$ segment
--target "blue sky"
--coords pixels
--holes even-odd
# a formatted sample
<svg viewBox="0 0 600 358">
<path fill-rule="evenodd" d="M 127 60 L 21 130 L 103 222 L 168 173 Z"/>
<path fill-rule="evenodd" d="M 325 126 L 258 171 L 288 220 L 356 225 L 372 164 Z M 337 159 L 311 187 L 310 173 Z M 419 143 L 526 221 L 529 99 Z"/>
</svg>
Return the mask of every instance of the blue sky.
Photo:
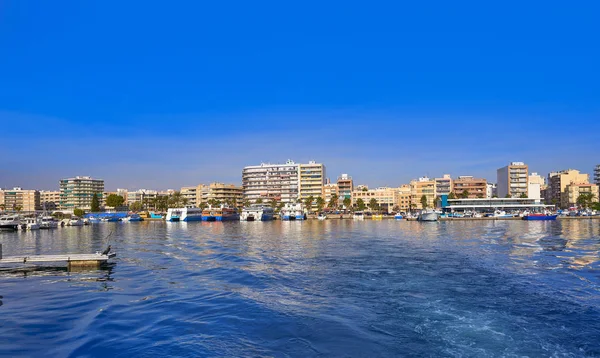
<svg viewBox="0 0 600 358">
<path fill-rule="evenodd" d="M 326 164 L 330 178 L 346 172 L 368 186 L 398 185 L 422 175 L 475 175 L 495 181 L 496 169 L 512 161 L 524 161 L 540 173 L 572 167 L 589 173 L 600 160 L 597 155 L 600 124 L 600 56 L 598 14 L 600 7 L 596 2 L 406 2 L 234 2 L 164 2 L 142 1 L 112 2 L 43 2 L 7 0 L 0 2 L 0 187 L 56 189 L 60 178 L 86 174 L 105 179 L 107 188 L 172 188 L 216 181 L 239 183 L 243 166 L 271 162 L 315 160 Z"/>
</svg>

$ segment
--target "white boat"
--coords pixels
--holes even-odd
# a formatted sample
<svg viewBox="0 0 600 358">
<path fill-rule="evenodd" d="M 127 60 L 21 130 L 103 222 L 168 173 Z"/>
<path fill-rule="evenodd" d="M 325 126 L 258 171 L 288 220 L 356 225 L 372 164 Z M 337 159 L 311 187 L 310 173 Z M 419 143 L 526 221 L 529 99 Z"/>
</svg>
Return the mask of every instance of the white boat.
<svg viewBox="0 0 600 358">
<path fill-rule="evenodd" d="M 21 223 L 20 228 L 23 230 L 38 230 L 41 228 L 40 224 L 40 220 L 36 217 L 29 217 L 21 220 Z"/>
<path fill-rule="evenodd" d="M 281 220 L 306 220 L 306 215 L 303 209 L 303 205 L 299 203 L 293 204 L 288 203 L 282 208 L 280 212 L 280 216 Z"/>
<path fill-rule="evenodd" d="M 20 224 L 20 217 L 17 215 L 6 215 L 1 217 L 0 218 L 0 229 L 17 230 Z"/>
<path fill-rule="evenodd" d="M 242 210 L 240 217 L 240 221 L 268 221 L 274 219 L 274 210 L 272 207 L 264 205 L 251 205 L 251 206 Z"/>
<path fill-rule="evenodd" d="M 364 220 L 365 216 L 364 218 L 364 213 L 361 211 L 356 211 L 355 213 L 354 211 L 353 218 L 355 220 Z"/>
<path fill-rule="evenodd" d="M 192 221 L 202 221 L 202 209 L 194 207 L 187 207 L 185 208 L 170 208 L 167 212 L 166 221 L 174 222 L 185 221 L 185 222 Z"/>
<path fill-rule="evenodd" d="M 397 213 L 394 215 L 394 219 L 399 220 L 403 219 L 404 217 L 401 213 Z"/>
<path fill-rule="evenodd" d="M 495 218 L 503 218 L 514 217 L 514 215 L 510 214 L 508 214 L 504 211 L 499 210 L 495 210 L 493 214 L 491 216 Z"/>
<path fill-rule="evenodd" d="M 429 222 L 438 221 L 439 217 L 438 213 L 434 211 L 422 210 L 419 214 L 417 218 L 418 221 L 424 221 Z"/>
<path fill-rule="evenodd" d="M 43 229 L 48 229 L 57 228 L 58 226 L 58 222 L 54 217 L 50 216 L 42 216 L 40 224 L 40 228 Z"/>
<path fill-rule="evenodd" d="M 323 213 L 319 213 L 317 217 L 319 221 L 320 220 L 325 220 L 327 219 L 327 215 L 326 215 Z"/>
<path fill-rule="evenodd" d="M 69 226 L 83 226 L 84 224 L 82 219 L 76 216 L 72 216 L 69 220 L 67 224 Z"/>
</svg>

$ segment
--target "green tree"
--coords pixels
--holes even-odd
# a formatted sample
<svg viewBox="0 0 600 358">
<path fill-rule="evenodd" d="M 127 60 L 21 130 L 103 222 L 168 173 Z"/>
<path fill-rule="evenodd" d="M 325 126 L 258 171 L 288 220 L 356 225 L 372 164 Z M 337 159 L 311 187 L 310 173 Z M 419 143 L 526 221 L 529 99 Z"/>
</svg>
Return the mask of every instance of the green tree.
<svg viewBox="0 0 600 358">
<path fill-rule="evenodd" d="M 364 210 L 366 206 L 364 200 L 362 198 L 358 198 L 356 201 L 357 210 L 362 211 Z"/>
<path fill-rule="evenodd" d="M 95 213 L 100 211 L 100 207 L 98 195 L 96 192 L 95 194 L 93 194 L 91 203 L 91 207 L 90 211 Z"/>
<path fill-rule="evenodd" d="M 277 199 L 273 198 L 270 202 L 270 206 L 274 209 L 276 209 L 278 205 L 279 201 Z"/>
<path fill-rule="evenodd" d="M 368 188 L 367 187 L 363 187 L 362 190 L 363 192 L 367 192 L 368 190 Z"/>
<path fill-rule="evenodd" d="M 314 197 L 311 195 L 312 196 L 307 197 L 304 202 L 305 207 L 308 212 L 312 211 L 312 205 L 314 201 Z"/>
<path fill-rule="evenodd" d="M 433 201 L 432 207 L 435 208 L 437 207 L 438 200 L 439 198 L 438 196 L 434 196 Z"/>
<path fill-rule="evenodd" d="M 212 198 L 207 201 L 207 203 L 212 207 L 218 207 L 222 204 L 221 203 L 219 200 Z"/>
<path fill-rule="evenodd" d="M 139 201 L 135 201 L 137 202 L 133 202 L 130 206 L 130 209 L 133 211 L 141 211 L 143 208 L 143 206 L 141 202 Z"/>
<path fill-rule="evenodd" d="M 256 199 L 255 203 L 258 204 L 262 204 L 263 202 L 262 198 L 257 198 L 259 199 Z"/>
<path fill-rule="evenodd" d="M 73 213 L 74 215 L 79 217 L 83 217 L 85 214 L 84 210 L 77 208 L 75 208 Z"/>
<path fill-rule="evenodd" d="M 423 209 L 426 209 L 427 208 L 428 200 L 427 202 L 427 197 L 426 195 L 422 195 L 420 199 L 420 203 L 421 203 Z"/>
<path fill-rule="evenodd" d="M 244 207 L 249 207 L 250 205 L 250 200 L 246 198 L 244 200 L 243 198 L 242 205 Z"/>
<path fill-rule="evenodd" d="M 351 207 L 352 201 L 349 197 L 345 197 L 342 202 L 344 207 L 347 209 Z"/>
<path fill-rule="evenodd" d="M 498 198 L 498 195 L 495 194 L 491 197 L 494 198 Z"/>
<path fill-rule="evenodd" d="M 375 198 L 371 198 L 368 204 L 369 208 L 374 211 L 378 211 L 379 209 L 379 205 L 376 199 Z"/>
<path fill-rule="evenodd" d="M 600 203 L 596 202 L 594 202 L 591 206 L 592 209 L 596 211 L 600 211 Z"/>
<path fill-rule="evenodd" d="M 106 204 L 107 206 L 115 208 L 123 205 L 124 201 L 124 199 L 122 196 L 114 194 L 110 194 L 106 199 Z"/>
<path fill-rule="evenodd" d="M 528 198 L 527 194 L 525 193 L 521 193 L 523 194 L 520 194 L 519 198 Z"/>
<path fill-rule="evenodd" d="M 469 197 L 469 194 L 468 189 L 467 191 L 466 189 L 462 191 L 460 195 L 461 198 L 465 199 Z"/>
<path fill-rule="evenodd" d="M 594 194 L 590 193 L 583 193 L 579 195 L 579 196 L 576 200 L 577 205 L 578 205 L 584 208 L 588 208 L 592 206 L 593 201 L 595 197 Z"/>
<path fill-rule="evenodd" d="M 318 212 L 321 212 L 323 209 L 325 205 L 325 200 L 321 197 L 320 196 L 316 198 L 316 203 Z"/>
<path fill-rule="evenodd" d="M 456 194 L 453 192 L 452 192 L 448 195 L 448 199 L 456 199 Z"/>
<path fill-rule="evenodd" d="M 22 206 L 18 205 L 17 204 L 14 208 L 15 211 L 20 212 L 22 210 Z"/>
<path fill-rule="evenodd" d="M 511 198 L 511 195 L 510 194 L 506 194 L 505 197 L 506 198 Z"/>
<path fill-rule="evenodd" d="M 339 198 L 337 194 L 332 194 L 332 195 L 329 202 L 328 201 L 327 207 L 331 209 L 337 209 L 338 203 Z"/>
<path fill-rule="evenodd" d="M 206 202 L 202 202 L 199 204 L 199 208 L 203 209 L 203 210 L 208 207 L 208 203 Z"/>
<path fill-rule="evenodd" d="M 479 193 L 478 195 L 477 193 L 477 198 L 481 198 L 480 199 L 485 197 L 482 195 L 484 194 Z"/>
</svg>

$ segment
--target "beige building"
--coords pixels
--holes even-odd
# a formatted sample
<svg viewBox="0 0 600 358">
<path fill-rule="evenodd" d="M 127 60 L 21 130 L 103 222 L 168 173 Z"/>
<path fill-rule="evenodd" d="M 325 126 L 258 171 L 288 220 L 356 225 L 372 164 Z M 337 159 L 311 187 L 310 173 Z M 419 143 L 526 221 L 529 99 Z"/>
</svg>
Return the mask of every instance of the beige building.
<svg viewBox="0 0 600 358">
<path fill-rule="evenodd" d="M 561 206 L 564 208 L 572 207 L 577 205 L 577 200 L 581 194 L 592 194 L 596 201 L 598 198 L 599 190 L 598 185 L 589 183 L 571 183 L 566 186 L 565 190 L 561 196 Z"/>
<path fill-rule="evenodd" d="M 41 209 L 40 200 L 40 192 L 36 190 L 25 190 L 19 187 L 8 190 L 0 190 L 0 209 L 8 211 L 32 212 Z"/>
<path fill-rule="evenodd" d="M 518 198 L 524 194 L 528 196 L 528 166 L 522 162 L 512 162 L 507 166 L 497 170 L 497 194 L 499 198 L 503 198 L 507 196 L 514 198 Z"/>
<path fill-rule="evenodd" d="M 560 205 L 564 208 L 567 208 L 562 204 L 570 202 L 567 197 L 563 198 L 564 195 L 568 195 L 566 192 L 567 185 L 572 183 L 579 184 L 589 184 L 589 175 L 581 173 L 577 170 L 572 169 L 569 169 L 558 172 L 549 173 L 546 203 L 549 204 Z"/>
<path fill-rule="evenodd" d="M 88 176 L 78 176 L 73 178 L 61 179 L 59 183 L 60 185 L 60 208 L 64 210 L 72 210 L 77 208 L 85 210 L 90 210 L 93 195 L 101 194 L 102 195 L 104 191 L 104 180 L 100 179 L 94 179 Z"/>
<path fill-rule="evenodd" d="M 413 209 L 419 210 L 423 209 L 421 202 L 421 199 L 424 194 L 427 199 L 427 207 L 432 209 L 436 196 L 435 181 L 427 177 L 421 177 L 421 178 L 410 181 L 411 193 L 411 204 Z"/>
<path fill-rule="evenodd" d="M 334 183 L 324 184 L 324 197 L 326 205 L 329 209 L 329 203 L 331 199 L 334 195 L 337 195 L 339 199 L 339 189 L 338 184 Z M 339 206 L 339 201 L 338 199 L 338 204 Z"/>
<path fill-rule="evenodd" d="M 397 201 L 395 205 L 396 206 L 398 207 L 400 212 L 409 212 L 410 210 L 411 198 L 411 185 L 405 184 L 400 186 L 397 190 L 398 194 Z"/>
<path fill-rule="evenodd" d="M 136 202 L 140 202 L 147 204 L 153 201 L 158 196 L 158 192 L 155 190 L 141 189 L 133 191 L 127 191 L 127 197 L 125 202 L 130 205 Z"/>
<path fill-rule="evenodd" d="M 467 198 L 485 198 L 487 195 L 487 180 L 482 178 L 475 178 L 472 176 L 459 176 L 453 183 L 453 191 L 456 197 L 462 197 L 463 193 L 467 193 L 468 194 Z"/>
<path fill-rule="evenodd" d="M 182 197 L 186 200 L 186 206 L 192 206 L 196 207 L 200 204 L 202 197 L 201 193 L 198 195 L 199 194 L 199 190 L 201 191 L 201 189 L 204 185 L 201 184 L 197 186 L 193 186 L 183 187 L 180 189 L 180 193 Z"/>
<path fill-rule="evenodd" d="M 277 164 L 263 163 L 257 166 L 248 166 L 243 168 L 242 175 L 242 185 L 244 189 L 244 198 L 252 202 L 254 202 L 259 199 L 266 201 L 274 199 L 283 203 L 296 203 L 299 195 L 299 164 L 289 159 L 285 164 Z"/>
<path fill-rule="evenodd" d="M 528 198 L 533 199 L 541 199 L 541 193 L 545 186 L 545 178 L 541 176 L 537 173 L 531 173 L 528 178 Z"/>
<path fill-rule="evenodd" d="M 348 174 L 341 174 L 341 175 L 337 180 L 338 190 L 338 194 L 340 202 L 340 205 L 342 205 L 344 199 L 347 198 L 352 198 L 352 193 L 354 190 L 353 180 L 352 177 L 348 176 Z"/>
<path fill-rule="evenodd" d="M 60 202 L 60 191 L 40 191 L 40 204 L 42 209 L 50 210 L 54 210 L 58 208 L 59 208 Z"/>
<path fill-rule="evenodd" d="M 435 178 L 436 195 L 439 197 L 440 196 L 445 195 L 449 195 L 453 190 L 453 181 L 450 175 L 451 174 L 444 174 L 443 177 L 439 178 Z"/>
<path fill-rule="evenodd" d="M 234 202 L 237 207 L 243 206 L 244 192 L 243 187 L 230 184 L 219 183 L 215 182 L 210 184 L 207 198 L 206 202 L 212 199 L 217 200 L 223 204 L 228 202 L 233 205 Z"/>
<path fill-rule="evenodd" d="M 364 190 L 357 190 L 353 191 L 352 196 L 352 205 L 356 206 L 358 199 L 362 199 L 364 203 L 368 206 L 371 200 L 374 199 L 376 200 L 382 212 L 391 212 L 396 205 L 398 201 L 398 188 L 380 187 L 380 188 Z"/>
<path fill-rule="evenodd" d="M 326 173 L 324 165 L 313 161 L 311 161 L 307 164 L 299 164 L 299 198 L 303 201 L 312 196 L 315 200 L 313 202 L 313 209 L 316 209 L 316 199 L 320 197 L 324 198 L 324 186 Z"/>
</svg>

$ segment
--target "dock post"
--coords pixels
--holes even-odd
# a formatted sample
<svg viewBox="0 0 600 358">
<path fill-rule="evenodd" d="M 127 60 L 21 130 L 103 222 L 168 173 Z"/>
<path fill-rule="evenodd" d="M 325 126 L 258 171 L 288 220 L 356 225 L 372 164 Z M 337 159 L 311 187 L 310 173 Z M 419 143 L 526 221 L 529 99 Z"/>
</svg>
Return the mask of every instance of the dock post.
<svg viewBox="0 0 600 358">
<path fill-rule="evenodd" d="M 0 244 L 0 259 L 2 259 L 2 244 Z"/>
</svg>

